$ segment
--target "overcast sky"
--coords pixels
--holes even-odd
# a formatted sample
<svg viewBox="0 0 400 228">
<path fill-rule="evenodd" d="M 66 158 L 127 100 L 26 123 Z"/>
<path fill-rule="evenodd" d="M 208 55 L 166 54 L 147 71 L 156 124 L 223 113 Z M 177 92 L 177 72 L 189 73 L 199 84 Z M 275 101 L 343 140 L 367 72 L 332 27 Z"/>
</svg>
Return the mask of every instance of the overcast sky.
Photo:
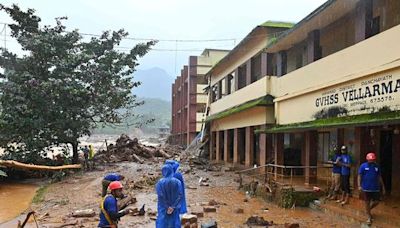
<svg viewBox="0 0 400 228">
<path fill-rule="evenodd" d="M 147 54 L 140 62 L 140 69 L 148 69 L 154 67 L 158 67 L 166 70 L 168 74 L 175 77 L 180 68 L 187 63 L 189 55 L 199 55 L 204 48 L 232 49 L 236 44 L 256 26 L 268 20 L 275 20 L 297 22 L 326 1 L 323 0 L 201 0 L 79 0 L 1 0 L 2 4 L 9 5 L 16 2 L 22 9 L 31 8 L 36 9 L 37 14 L 42 18 L 43 24 L 54 24 L 54 17 L 68 16 L 69 20 L 66 24 L 69 30 L 77 28 L 83 33 L 98 34 L 105 30 L 115 30 L 123 28 L 129 32 L 131 38 L 150 38 L 164 40 L 195 40 L 228 39 L 224 41 L 202 42 L 181 42 L 161 41 L 153 48 L 157 49 Z M 11 49 L 17 49 L 17 45 L 7 36 L 7 47 Z M 0 17 L 0 22 L 12 22 L 2 11 Z M 134 45 L 136 41 L 128 40 L 121 45 L 127 47 Z M 4 32 L 0 36 L 0 46 L 4 46 Z M 0 24 L 0 31 L 4 28 Z"/>
</svg>

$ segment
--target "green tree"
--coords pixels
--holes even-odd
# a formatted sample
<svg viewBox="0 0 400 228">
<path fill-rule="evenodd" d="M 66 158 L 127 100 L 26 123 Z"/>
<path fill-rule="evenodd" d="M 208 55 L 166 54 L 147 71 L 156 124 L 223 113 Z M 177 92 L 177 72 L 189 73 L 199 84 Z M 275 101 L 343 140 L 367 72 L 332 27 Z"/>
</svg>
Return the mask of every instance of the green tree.
<svg viewBox="0 0 400 228">
<path fill-rule="evenodd" d="M 116 49 L 128 33 L 123 30 L 104 32 L 101 36 L 84 39 L 77 30 L 68 31 L 62 22 L 68 18 L 56 18 L 56 25 L 38 26 L 41 20 L 32 8 L 24 11 L 15 5 L 8 7 L 0 4 L 0 10 L 4 11 L 13 19 L 14 23 L 9 25 L 12 37 L 16 39 L 24 52 L 23 57 L 4 49 L 1 50 L 0 61 L 0 67 L 4 69 L 4 73 L 0 75 L 0 103 L 1 107 L 0 120 L 0 146 L 5 147 L 10 151 L 39 155 L 49 146 L 61 144 L 71 144 L 73 149 L 73 163 L 78 162 L 78 138 L 84 135 L 90 135 L 92 129 L 100 123 L 109 124 L 116 124 L 121 122 L 125 115 L 121 110 L 130 110 L 134 107 L 141 104 L 132 93 L 132 89 L 140 85 L 140 82 L 134 82 L 132 75 L 138 65 L 138 58 L 145 55 L 156 41 L 152 41 L 135 45 L 129 52 L 121 52 Z"/>
</svg>

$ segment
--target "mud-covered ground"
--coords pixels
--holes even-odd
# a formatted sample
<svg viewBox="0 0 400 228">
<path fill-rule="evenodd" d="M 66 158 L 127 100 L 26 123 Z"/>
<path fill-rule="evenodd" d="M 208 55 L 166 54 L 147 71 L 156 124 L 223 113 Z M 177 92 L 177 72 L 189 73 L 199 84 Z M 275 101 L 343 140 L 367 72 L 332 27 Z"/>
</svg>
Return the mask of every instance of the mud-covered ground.
<svg viewBox="0 0 400 228">
<path fill-rule="evenodd" d="M 214 172 L 202 170 L 195 168 L 189 171 L 189 167 L 184 164 L 181 170 L 189 172 L 184 175 L 186 183 L 186 195 L 190 211 L 202 211 L 202 205 L 211 200 L 218 201 L 217 212 L 205 213 L 203 218 L 199 218 L 199 224 L 214 219 L 218 222 L 218 227 L 248 227 L 244 224 L 251 215 L 263 216 L 266 221 L 273 221 L 276 227 L 284 227 L 284 223 L 297 223 L 302 227 L 359 227 L 356 225 L 306 208 L 283 209 L 257 198 L 251 198 L 248 202 L 244 202 L 245 194 L 237 190 L 238 184 L 233 181 L 235 173 L 222 171 Z M 102 167 L 95 171 L 74 174 L 60 182 L 49 185 L 46 189 L 42 202 L 32 205 L 32 209 L 36 211 L 39 227 L 97 227 L 98 219 L 102 176 L 108 172 L 119 172 L 126 176 L 128 181 L 136 181 L 145 176 L 159 175 L 162 162 L 158 163 L 137 164 L 132 162 L 124 162 Z M 153 186 L 146 186 L 145 188 L 132 190 L 138 201 L 130 207 L 141 207 L 144 203 L 147 210 L 156 211 L 157 198 Z M 119 227 L 155 227 L 155 222 L 148 214 L 144 216 L 134 216 L 128 215 L 122 218 Z M 96 216 L 87 218 L 74 218 L 69 216 L 74 210 L 91 209 L 96 210 Z M 199 186 L 199 180 L 201 178 L 209 178 L 209 186 Z M 30 222 L 28 227 L 36 227 L 35 222 Z M 243 209 L 243 213 L 235 213 L 235 209 Z M 71 226 L 65 226 L 68 222 Z M 13 227 L 8 225 L 1 227 Z"/>
</svg>

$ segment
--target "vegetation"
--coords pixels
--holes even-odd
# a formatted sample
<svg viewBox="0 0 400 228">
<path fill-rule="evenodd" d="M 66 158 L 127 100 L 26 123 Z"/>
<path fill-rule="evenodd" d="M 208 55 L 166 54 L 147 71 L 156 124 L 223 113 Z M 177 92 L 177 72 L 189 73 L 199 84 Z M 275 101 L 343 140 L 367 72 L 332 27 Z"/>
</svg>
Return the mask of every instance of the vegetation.
<svg viewBox="0 0 400 228">
<path fill-rule="evenodd" d="M 37 204 L 42 202 L 44 201 L 44 197 L 48 187 L 48 185 L 44 185 L 42 186 L 37 190 L 35 195 L 32 200 L 33 205 L 34 204 Z"/>
<path fill-rule="evenodd" d="M 138 58 L 143 56 L 148 52 L 155 41 L 137 44 L 128 52 L 121 52 L 116 50 L 122 39 L 129 34 L 123 30 L 113 31 L 107 31 L 98 37 L 93 37 L 89 40 L 84 39 L 77 30 L 67 30 L 63 23 L 67 18 L 56 18 L 56 25 L 50 25 L 40 26 L 40 19 L 32 8 L 24 11 L 15 5 L 8 7 L 0 4 L 0 10 L 4 11 L 13 19 L 14 23 L 8 26 L 11 30 L 11 36 L 17 40 L 24 52 L 24 56 L 19 56 L 5 49 L 1 49 L 0 58 L 0 67 L 6 70 L 0 76 L 0 89 L 2 93 L 0 99 L 1 110 L 0 117 L 0 146 L 5 147 L 9 157 L 15 157 L 19 160 L 34 162 L 43 157 L 46 149 L 53 145 L 72 144 L 74 164 L 78 161 L 78 140 L 81 136 L 90 135 L 93 129 L 100 124 L 110 125 L 123 123 L 124 119 L 133 116 L 131 109 L 141 104 L 132 93 L 132 89 L 140 85 L 140 82 L 133 81 L 133 73 L 138 65 Z"/>
</svg>

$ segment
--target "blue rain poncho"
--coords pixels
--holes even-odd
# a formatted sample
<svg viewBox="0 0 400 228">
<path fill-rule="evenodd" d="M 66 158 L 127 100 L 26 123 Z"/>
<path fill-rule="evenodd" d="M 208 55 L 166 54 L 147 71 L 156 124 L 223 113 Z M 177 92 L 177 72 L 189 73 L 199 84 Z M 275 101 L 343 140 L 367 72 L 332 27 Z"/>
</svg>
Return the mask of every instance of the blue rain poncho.
<svg viewBox="0 0 400 228">
<path fill-rule="evenodd" d="M 156 228 L 180 228 L 181 226 L 179 215 L 181 204 L 182 195 L 181 184 L 179 180 L 173 177 L 174 172 L 170 165 L 164 165 L 162 168 L 162 172 L 163 178 L 158 181 L 156 185 L 156 190 L 158 198 L 158 202 L 157 204 L 158 210 L 158 214 L 156 222 Z M 174 208 L 173 214 L 168 215 L 166 210 L 170 207 Z"/>
<path fill-rule="evenodd" d="M 182 198 L 181 205 L 180 214 L 184 214 L 187 213 L 186 197 L 185 192 L 185 186 L 183 177 L 182 173 L 179 172 L 178 169 L 180 165 L 179 162 L 178 162 L 174 160 L 166 160 L 165 164 L 170 165 L 173 169 L 174 173 L 174 177 L 180 181 L 182 186 Z"/>
</svg>

